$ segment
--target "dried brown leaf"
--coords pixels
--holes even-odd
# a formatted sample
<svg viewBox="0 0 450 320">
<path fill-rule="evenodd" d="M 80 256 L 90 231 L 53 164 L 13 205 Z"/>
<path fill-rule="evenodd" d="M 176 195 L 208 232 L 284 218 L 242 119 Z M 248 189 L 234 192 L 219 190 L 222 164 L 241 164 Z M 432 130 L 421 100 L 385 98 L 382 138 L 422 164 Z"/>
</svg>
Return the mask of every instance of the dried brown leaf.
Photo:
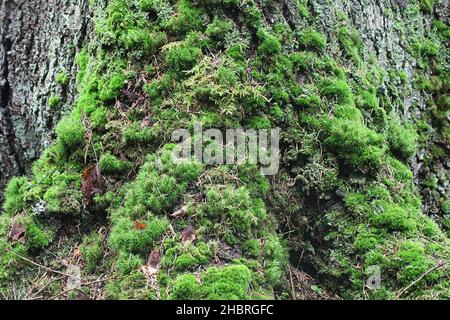
<svg viewBox="0 0 450 320">
<path fill-rule="evenodd" d="M 10 231 L 10 239 L 14 241 L 17 241 L 23 244 L 25 244 L 26 240 L 25 236 L 26 230 L 26 228 L 22 225 L 18 223 L 13 223 L 13 224 Z"/>
<path fill-rule="evenodd" d="M 183 242 L 187 242 L 192 243 L 196 238 L 196 230 L 191 226 L 190 226 L 184 230 L 181 234 L 182 240 Z"/>
<path fill-rule="evenodd" d="M 85 197 L 85 198 L 89 204 L 91 202 L 92 196 L 100 191 L 101 173 L 98 165 L 90 165 L 83 171 L 82 178 L 82 190 Z"/>
</svg>

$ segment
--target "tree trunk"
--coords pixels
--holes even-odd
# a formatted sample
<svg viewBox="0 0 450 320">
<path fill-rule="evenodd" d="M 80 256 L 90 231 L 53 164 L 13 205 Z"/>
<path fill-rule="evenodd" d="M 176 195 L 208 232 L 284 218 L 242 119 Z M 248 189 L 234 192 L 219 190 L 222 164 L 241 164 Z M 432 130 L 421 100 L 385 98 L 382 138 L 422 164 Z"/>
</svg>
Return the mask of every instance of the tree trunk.
<svg viewBox="0 0 450 320">
<path fill-rule="evenodd" d="M 11 176 L 29 173 L 31 164 L 52 141 L 53 129 L 62 112 L 69 109 L 76 95 L 75 83 L 76 67 L 74 60 L 75 56 L 88 36 L 90 17 L 86 0 L 2 0 L 0 10 L 0 177 L 0 203 L 2 199 L 2 191 L 5 184 Z M 56 110 L 49 107 L 48 101 L 51 96 L 61 96 L 62 105 Z M 63 86 L 57 84 L 55 78 L 58 73 L 63 73 L 70 77 L 70 82 Z"/>
</svg>

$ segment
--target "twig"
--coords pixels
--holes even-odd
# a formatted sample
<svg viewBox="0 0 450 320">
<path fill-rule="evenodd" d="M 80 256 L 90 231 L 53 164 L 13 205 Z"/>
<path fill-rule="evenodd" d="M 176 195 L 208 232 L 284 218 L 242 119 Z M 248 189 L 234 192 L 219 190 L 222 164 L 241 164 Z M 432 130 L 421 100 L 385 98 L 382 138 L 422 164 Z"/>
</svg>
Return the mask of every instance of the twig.
<svg viewBox="0 0 450 320">
<path fill-rule="evenodd" d="M 397 300 L 412 287 L 416 284 L 426 276 L 430 273 L 447 265 L 448 263 L 449 262 L 445 263 L 439 264 L 433 267 L 424 273 L 414 281 L 405 288 L 401 290 L 400 291 L 397 295 L 395 299 L 396 300 Z"/>
<path fill-rule="evenodd" d="M 293 300 L 297 300 L 296 298 L 296 294 L 294 284 L 292 275 L 292 271 L 291 266 L 287 267 L 289 268 L 289 273 L 291 288 L 292 292 L 291 292 Z"/>
<path fill-rule="evenodd" d="M 73 277 L 73 275 L 66 274 L 66 273 L 55 270 L 37 263 L 22 256 L 12 251 L 7 249 L 7 253 L 8 252 L 18 257 L 23 260 L 36 266 L 46 270 L 50 272 L 62 275 L 66 277 Z"/>
</svg>

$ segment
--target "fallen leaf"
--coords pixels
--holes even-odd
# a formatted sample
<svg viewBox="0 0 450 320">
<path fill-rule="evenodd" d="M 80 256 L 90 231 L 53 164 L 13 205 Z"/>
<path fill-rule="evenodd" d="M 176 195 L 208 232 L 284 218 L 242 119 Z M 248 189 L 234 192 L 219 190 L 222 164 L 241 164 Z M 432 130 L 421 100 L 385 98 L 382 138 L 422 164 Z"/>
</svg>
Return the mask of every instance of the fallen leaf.
<svg viewBox="0 0 450 320">
<path fill-rule="evenodd" d="M 175 211 L 174 213 L 170 215 L 172 218 L 176 218 L 183 217 L 185 216 L 187 212 L 187 208 L 186 206 L 182 206 L 179 210 Z"/>
<path fill-rule="evenodd" d="M 16 223 L 14 223 L 11 228 L 10 235 L 11 240 L 21 242 L 19 243 L 25 244 L 26 240 L 25 235 L 26 229 L 23 225 Z"/>
<path fill-rule="evenodd" d="M 181 234 L 182 240 L 183 242 L 187 242 L 192 243 L 196 238 L 196 233 L 195 229 L 191 226 L 190 226 L 184 230 Z"/>
<path fill-rule="evenodd" d="M 101 177 L 100 170 L 98 165 L 90 165 L 83 171 L 82 178 L 82 190 L 85 197 L 85 198 L 89 204 L 90 203 L 92 196 L 100 191 L 100 187 L 99 186 L 101 181 Z"/>
<path fill-rule="evenodd" d="M 160 262 L 160 253 L 159 249 L 154 249 L 150 254 L 148 259 L 147 264 L 149 267 L 157 268 Z"/>
<path fill-rule="evenodd" d="M 139 221 L 135 221 L 134 226 L 135 228 L 139 230 L 143 230 L 146 229 L 147 225 Z"/>
</svg>

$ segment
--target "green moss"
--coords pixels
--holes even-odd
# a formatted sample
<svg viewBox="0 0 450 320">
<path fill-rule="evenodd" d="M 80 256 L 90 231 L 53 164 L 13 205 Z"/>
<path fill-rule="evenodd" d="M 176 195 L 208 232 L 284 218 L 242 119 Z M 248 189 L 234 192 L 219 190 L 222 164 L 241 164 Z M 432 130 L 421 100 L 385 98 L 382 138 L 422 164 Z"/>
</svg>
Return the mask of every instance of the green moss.
<svg viewBox="0 0 450 320">
<path fill-rule="evenodd" d="M 309 49 L 314 49 L 321 50 L 325 48 L 326 46 L 326 38 L 320 33 L 314 29 L 307 29 L 301 33 L 299 40 L 299 44 L 304 48 Z"/>
<path fill-rule="evenodd" d="M 420 7 L 425 13 L 432 13 L 434 8 L 435 0 L 421 0 L 419 1 Z"/>
<path fill-rule="evenodd" d="M 25 208 L 26 202 L 27 193 L 30 188 L 30 183 L 26 177 L 13 177 L 8 183 L 5 190 L 5 200 L 3 204 L 3 208 L 6 214 L 13 216 L 18 213 Z"/>
<path fill-rule="evenodd" d="M 142 230 L 136 228 L 133 221 L 124 217 L 115 218 L 115 222 L 110 234 L 109 241 L 113 247 L 120 251 L 131 253 L 146 253 L 153 247 L 154 243 L 167 229 L 168 225 L 168 221 L 163 218 L 151 218 L 145 222 L 147 222 L 145 228 Z"/>
<path fill-rule="evenodd" d="M 181 45 L 175 47 L 171 50 L 169 52 L 166 57 L 167 64 L 170 69 L 174 72 L 177 77 L 182 78 L 184 77 L 184 72 L 190 70 L 199 60 L 202 54 L 201 49 L 193 46 L 187 45 Z"/>
<path fill-rule="evenodd" d="M 122 277 L 107 284 L 105 292 L 105 296 L 107 299 L 118 300 L 152 300 L 156 299 L 156 293 L 152 290 L 147 288 L 147 281 L 144 274 L 141 272 L 135 272 L 127 276 Z"/>
<path fill-rule="evenodd" d="M 71 149 L 75 148 L 84 144 L 85 142 L 85 133 L 86 131 L 82 119 L 81 115 L 75 112 L 67 116 L 63 117 L 56 127 L 56 131 L 58 138 L 58 142 L 60 142 L 65 149 L 69 151 Z"/>
<path fill-rule="evenodd" d="M 70 80 L 70 76 L 64 73 L 65 72 L 61 72 L 56 75 L 55 79 L 58 84 L 62 86 L 67 86 L 69 84 Z"/>
<path fill-rule="evenodd" d="M 173 33 L 183 35 L 195 30 L 199 30 L 203 24 L 202 20 L 203 10 L 194 6 L 193 5 L 191 0 L 178 0 L 177 14 L 172 17 L 167 23 L 168 27 Z"/>
<path fill-rule="evenodd" d="M 397 260 L 393 263 L 399 271 L 398 276 L 399 281 L 404 284 L 407 285 L 415 281 L 433 267 L 435 266 L 435 261 L 425 253 L 425 247 L 422 243 L 415 241 L 405 241 L 401 243 L 400 248 L 396 255 Z M 437 272 L 431 272 L 420 281 L 424 283 L 437 278 Z"/>
<path fill-rule="evenodd" d="M 226 267 L 218 268 L 212 267 L 206 270 L 202 275 L 202 279 L 203 285 L 201 291 L 203 292 L 204 298 L 215 300 L 219 299 L 222 300 L 233 300 L 246 299 L 252 275 L 251 271 L 245 265 L 234 265 Z"/>
<path fill-rule="evenodd" d="M 99 88 L 100 86 L 99 97 L 100 99 L 104 101 L 108 101 L 116 99 L 119 96 L 120 90 L 124 88 L 126 79 L 124 75 L 121 73 L 115 73 L 110 76 L 108 80 L 103 83 L 100 83 Z"/>
<path fill-rule="evenodd" d="M 353 104 L 354 100 L 354 97 L 351 89 L 347 82 L 341 80 L 327 79 L 321 83 L 320 93 L 324 96 L 339 104 Z"/>
<path fill-rule="evenodd" d="M 200 290 L 200 285 L 195 276 L 190 274 L 184 274 L 177 277 L 172 288 L 170 298 L 173 300 L 192 300 L 196 299 Z"/>
<path fill-rule="evenodd" d="M 395 116 L 389 121 L 388 135 L 388 139 L 390 146 L 391 150 L 396 154 L 404 158 L 408 158 L 412 156 L 417 152 L 418 146 L 418 135 L 416 131 L 412 125 L 405 122 L 401 123 Z"/>
<path fill-rule="evenodd" d="M 227 21 L 215 19 L 212 23 L 208 25 L 207 29 L 205 31 L 206 36 L 209 38 L 209 42 L 211 46 L 218 48 L 223 48 L 226 43 L 226 37 L 233 29 L 232 21 Z"/>
<path fill-rule="evenodd" d="M 371 216 L 369 217 L 369 221 L 378 227 L 383 227 L 389 230 L 394 231 L 414 231 L 417 227 L 416 223 L 414 219 L 408 212 L 405 208 L 388 202 L 382 201 L 377 202 L 381 209 L 381 212 L 373 212 Z"/>
<path fill-rule="evenodd" d="M 135 271 L 139 270 L 140 268 L 144 263 L 143 259 L 139 256 L 134 254 L 125 252 L 126 251 L 122 251 L 119 253 L 119 257 L 116 263 L 120 274 L 125 275 L 131 274 Z"/>
<path fill-rule="evenodd" d="M 94 271 L 97 267 L 102 258 L 103 252 L 103 237 L 99 232 L 94 232 L 90 235 L 88 235 L 83 238 L 83 241 L 80 246 L 80 251 L 83 257 L 85 264 L 85 269 L 90 273 Z"/>
<path fill-rule="evenodd" d="M 432 26 L 434 30 L 444 38 L 444 39 L 449 40 L 450 38 L 450 28 L 445 22 L 438 20 L 433 20 Z"/>
<path fill-rule="evenodd" d="M 245 241 L 243 245 L 243 250 L 245 255 L 251 258 L 257 258 L 260 256 L 261 250 L 261 246 L 258 240 L 256 239 L 250 239 L 246 241 Z"/>
<path fill-rule="evenodd" d="M 41 225 L 30 219 L 28 219 L 26 225 L 25 223 L 26 230 L 25 234 L 27 247 L 32 250 L 36 250 L 41 249 L 47 247 L 53 238 L 53 234 L 50 230 L 45 230 Z"/>
<path fill-rule="evenodd" d="M 338 30 L 337 37 L 342 48 L 347 57 L 351 59 L 357 66 L 361 66 L 362 62 L 361 56 L 364 50 L 364 44 L 356 30 L 350 30 L 346 27 L 343 27 Z"/>
<path fill-rule="evenodd" d="M 142 128 L 140 124 L 136 122 L 131 125 L 127 127 L 123 128 L 123 136 L 126 144 L 131 145 L 135 143 L 147 144 L 153 141 L 154 137 L 154 135 L 151 129 L 152 128 Z"/>
<path fill-rule="evenodd" d="M 53 95 L 55 96 L 51 96 L 48 101 L 48 104 L 51 109 L 54 109 L 60 106 L 62 100 L 61 96 L 57 95 Z"/>
<path fill-rule="evenodd" d="M 236 189 L 231 187 L 220 189 L 212 187 L 207 192 L 207 211 L 214 217 L 218 219 L 222 219 L 225 217 L 229 220 L 234 229 L 239 232 L 240 236 L 249 236 L 253 226 L 255 226 L 260 220 L 264 220 L 267 216 L 263 201 L 255 201 L 250 195 L 247 189 L 243 188 Z"/>
<path fill-rule="evenodd" d="M 271 34 L 265 29 L 260 29 L 257 34 L 260 41 L 260 44 L 258 48 L 258 53 L 263 57 L 268 57 L 273 56 L 280 53 L 282 49 L 282 46 L 280 40 L 275 36 Z"/>
<path fill-rule="evenodd" d="M 109 153 L 102 155 L 99 161 L 99 163 L 100 169 L 103 174 L 110 175 L 120 175 L 131 169 L 131 165 L 129 162 L 120 160 L 115 156 L 110 153 Z"/>
</svg>

